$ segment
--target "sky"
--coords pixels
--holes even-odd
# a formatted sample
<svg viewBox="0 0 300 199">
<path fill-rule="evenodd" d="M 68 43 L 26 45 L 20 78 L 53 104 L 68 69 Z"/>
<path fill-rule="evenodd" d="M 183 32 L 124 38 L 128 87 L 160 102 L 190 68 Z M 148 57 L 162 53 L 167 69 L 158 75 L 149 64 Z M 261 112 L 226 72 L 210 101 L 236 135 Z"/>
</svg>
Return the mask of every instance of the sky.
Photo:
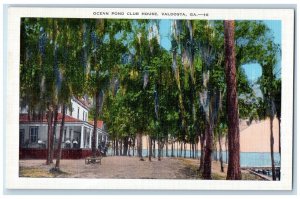
<svg viewBox="0 0 300 199">
<path fill-rule="evenodd" d="M 280 45 L 281 47 L 281 21 L 279 20 L 265 20 L 264 23 L 270 28 L 271 32 L 272 35 L 273 33 L 274 38 L 274 42 Z M 243 67 L 248 78 L 248 79 L 252 81 L 252 82 L 256 80 L 260 77 L 262 73 L 261 66 L 258 64 L 247 64 L 242 66 Z M 282 68 L 280 66 L 281 64 L 279 63 L 277 67 L 278 68 Z M 278 70 L 280 69 L 276 69 Z"/>
<path fill-rule="evenodd" d="M 164 48 L 168 50 L 171 48 L 171 42 L 170 38 L 171 32 L 171 20 L 161 20 L 159 25 L 160 27 L 160 33 L 161 43 Z"/>
<path fill-rule="evenodd" d="M 164 48 L 168 50 L 171 48 L 170 34 L 171 30 L 170 26 L 171 24 L 171 20 L 161 20 L 160 25 L 160 33 L 161 43 Z M 274 37 L 274 41 L 281 46 L 281 21 L 279 20 L 264 20 L 263 22 L 270 28 L 271 32 L 271 33 Z M 248 79 L 252 82 L 256 81 L 261 75 L 262 71 L 260 66 L 261 65 L 253 63 L 255 64 L 247 64 L 242 66 L 245 71 L 246 74 Z M 277 70 L 280 70 L 280 62 L 277 67 Z"/>
</svg>

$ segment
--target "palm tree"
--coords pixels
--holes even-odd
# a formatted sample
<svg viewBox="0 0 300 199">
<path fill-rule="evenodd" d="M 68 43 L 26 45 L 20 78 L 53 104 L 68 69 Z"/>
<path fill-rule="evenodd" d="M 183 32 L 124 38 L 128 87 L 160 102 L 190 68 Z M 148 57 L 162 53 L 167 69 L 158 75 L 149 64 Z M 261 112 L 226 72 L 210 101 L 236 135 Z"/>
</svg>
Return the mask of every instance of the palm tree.
<svg viewBox="0 0 300 199">
<path fill-rule="evenodd" d="M 95 106 L 94 117 L 94 127 L 92 135 L 92 153 L 95 158 L 96 155 L 97 120 L 100 118 L 104 97 L 105 92 L 108 90 L 112 76 L 113 70 L 119 64 L 121 64 L 121 56 L 126 50 L 124 43 L 122 43 L 125 33 L 130 30 L 130 26 L 128 20 L 115 20 L 97 19 L 96 21 L 90 24 L 90 29 L 89 33 L 91 34 L 90 45 L 90 52 L 91 54 L 87 56 L 90 57 L 90 69 L 88 75 L 88 88 L 89 94 L 93 97 Z M 117 36 L 117 34 L 121 34 L 121 36 Z"/>
<path fill-rule="evenodd" d="M 82 91 L 84 86 L 84 72 L 82 69 L 82 63 L 80 60 L 81 56 L 78 56 L 82 49 L 80 39 L 79 39 L 82 33 L 79 27 L 80 20 L 74 19 L 64 19 L 58 21 L 58 25 L 63 30 L 57 39 L 59 43 L 58 54 L 59 61 L 55 67 L 56 75 L 56 95 L 57 99 L 56 102 L 55 107 L 61 106 L 62 117 L 61 122 L 58 141 L 56 162 L 54 170 L 59 171 L 60 169 L 60 164 L 62 149 L 62 143 L 63 133 L 65 130 L 65 117 L 67 108 L 71 109 L 70 104 L 71 99 L 74 95 L 76 97 L 82 95 Z"/>
</svg>

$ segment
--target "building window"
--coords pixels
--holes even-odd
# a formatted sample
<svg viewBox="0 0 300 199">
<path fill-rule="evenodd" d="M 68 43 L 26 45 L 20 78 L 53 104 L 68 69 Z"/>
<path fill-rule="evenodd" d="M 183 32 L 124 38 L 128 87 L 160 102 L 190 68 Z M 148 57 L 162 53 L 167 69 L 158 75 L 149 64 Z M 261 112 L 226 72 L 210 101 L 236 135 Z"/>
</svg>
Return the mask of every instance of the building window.
<svg viewBox="0 0 300 199">
<path fill-rule="evenodd" d="M 30 142 L 33 143 L 37 143 L 38 141 L 38 127 L 30 127 Z"/>
<path fill-rule="evenodd" d="M 85 112 L 83 110 L 83 121 L 85 121 Z"/>
<path fill-rule="evenodd" d="M 79 108 L 78 106 L 77 118 L 78 120 L 79 118 Z"/>
</svg>

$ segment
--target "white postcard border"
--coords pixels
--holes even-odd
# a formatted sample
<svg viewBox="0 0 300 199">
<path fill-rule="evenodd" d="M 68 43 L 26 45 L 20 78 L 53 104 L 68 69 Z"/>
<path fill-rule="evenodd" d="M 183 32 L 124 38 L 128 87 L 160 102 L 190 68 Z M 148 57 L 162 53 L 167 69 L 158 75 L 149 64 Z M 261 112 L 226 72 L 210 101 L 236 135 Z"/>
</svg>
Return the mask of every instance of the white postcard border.
<svg viewBox="0 0 300 199">
<path fill-rule="evenodd" d="M 293 84 L 294 50 L 294 11 L 291 9 L 188 9 L 171 9 L 121 8 L 51 8 L 9 7 L 8 12 L 8 54 L 7 79 L 7 89 L 6 120 L 5 138 L 6 142 L 6 146 L 5 150 L 6 156 L 6 182 L 5 186 L 9 189 L 138 189 L 161 190 L 292 190 L 293 132 Z M 18 146 L 19 118 L 19 71 L 20 49 L 20 17 L 44 17 L 67 18 L 120 18 L 135 19 L 137 16 L 128 15 L 120 16 L 107 15 L 103 16 L 95 15 L 94 12 L 101 12 L 109 12 L 113 11 L 126 13 L 129 12 L 169 12 L 187 13 L 186 17 L 178 16 L 139 16 L 137 18 L 166 19 L 197 19 L 220 20 L 225 19 L 246 20 L 282 20 L 282 91 L 283 95 L 282 100 L 282 142 L 281 181 L 235 181 L 213 180 L 209 181 L 199 180 L 161 180 L 127 179 L 103 179 L 47 178 L 19 178 L 19 150 Z M 208 16 L 190 16 L 189 13 L 208 13 Z"/>
</svg>

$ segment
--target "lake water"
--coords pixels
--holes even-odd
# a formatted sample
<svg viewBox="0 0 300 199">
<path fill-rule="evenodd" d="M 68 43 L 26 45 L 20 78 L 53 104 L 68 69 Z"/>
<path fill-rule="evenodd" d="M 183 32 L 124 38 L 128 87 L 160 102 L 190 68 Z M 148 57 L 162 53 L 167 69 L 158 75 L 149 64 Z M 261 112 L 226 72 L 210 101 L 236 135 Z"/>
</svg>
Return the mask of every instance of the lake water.
<svg viewBox="0 0 300 199">
<path fill-rule="evenodd" d="M 242 167 L 265 167 L 263 166 L 270 167 L 271 165 L 271 156 L 269 152 L 241 152 L 240 155 L 240 163 Z M 277 166 L 279 166 L 280 162 L 280 157 L 279 153 L 274 153 L 274 158 L 276 167 Z M 180 150 L 177 156 L 177 150 L 175 150 L 174 153 L 175 157 L 184 157 L 184 152 L 183 150 L 181 156 L 180 154 Z M 228 158 L 226 158 L 227 153 L 226 152 L 222 152 L 223 156 L 223 160 L 225 163 Z M 143 149 L 143 157 L 148 156 L 148 151 L 145 149 Z M 186 158 L 190 158 L 190 150 L 186 150 Z M 218 153 L 212 155 L 214 160 L 214 157 L 219 158 L 219 154 Z M 166 151 L 164 149 L 163 151 L 163 157 L 167 156 L 166 155 Z M 109 149 L 108 154 L 108 155 L 112 155 L 112 151 L 110 150 Z M 168 150 L 168 155 L 171 156 L 171 150 Z M 201 154 L 199 150 L 197 157 L 199 158 Z M 135 151 L 135 157 L 137 154 L 136 149 Z M 156 157 L 158 153 L 156 149 Z M 130 151 L 131 156 L 132 155 L 132 151 Z"/>
</svg>

